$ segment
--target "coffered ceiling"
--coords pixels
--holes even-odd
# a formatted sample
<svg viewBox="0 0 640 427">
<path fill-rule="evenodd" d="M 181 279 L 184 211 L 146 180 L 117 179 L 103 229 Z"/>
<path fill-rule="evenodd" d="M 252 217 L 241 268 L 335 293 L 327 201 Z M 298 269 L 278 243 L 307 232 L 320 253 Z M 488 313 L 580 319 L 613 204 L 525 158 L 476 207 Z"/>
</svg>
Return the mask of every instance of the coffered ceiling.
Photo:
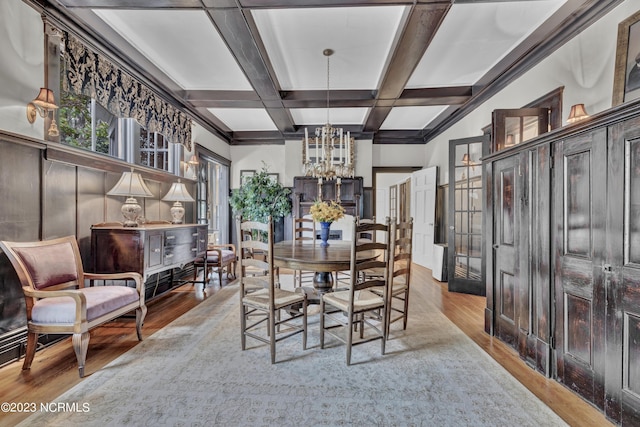
<svg viewBox="0 0 640 427">
<path fill-rule="evenodd" d="M 157 88 L 161 94 L 182 107 L 194 120 L 233 144 L 277 144 L 302 137 L 305 127 L 314 128 L 328 122 L 343 127 L 358 138 L 371 138 L 376 143 L 425 143 L 444 130 L 585 26 L 611 8 L 618 1 L 562 0 L 477 1 L 473 0 L 163 0 L 61 0 L 40 2 L 51 15 L 77 26 L 109 48 L 117 58 Z M 333 49 L 327 74 L 327 60 L 322 50 Z M 327 112 L 327 87 L 330 108 Z"/>
</svg>

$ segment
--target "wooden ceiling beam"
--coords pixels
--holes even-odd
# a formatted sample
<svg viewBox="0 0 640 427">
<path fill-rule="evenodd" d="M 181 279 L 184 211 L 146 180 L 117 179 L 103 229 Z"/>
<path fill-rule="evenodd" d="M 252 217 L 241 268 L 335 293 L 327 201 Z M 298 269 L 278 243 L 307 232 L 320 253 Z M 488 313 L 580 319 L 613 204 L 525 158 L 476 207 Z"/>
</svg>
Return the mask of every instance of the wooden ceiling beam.
<svg viewBox="0 0 640 427">
<path fill-rule="evenodd" d="M 447 2 L 445 3 L 415 4 L 412 8 L 400 38 L 385 73 L 378 91 L 378 99 L 396 99 L 401 96 L 411 76 L 432 40 L 451 5 Z M 371 131 L 379 129 L 392 108 L 385 106 L 373 108 L 367 119 L 363 129 Z"/>
<path fill-rule="evenodd" d="M 261 100 L 266 101 L 281 101 L 279 87 L 270 66 L 263 58 L 267 57 L 257 31 L 251 31 L 250 25 L 255 28 L 255 23 L 248 21 L 242 11 L 237 8 L 226 8 L 224 9 L 209 9 L 207 12 L 242 70 Z M 279 111 L 275 108 L 266 109 L 278 130 L 284 132 L 294 130 L 295 126 L 288 112 Z"/>
</svg>

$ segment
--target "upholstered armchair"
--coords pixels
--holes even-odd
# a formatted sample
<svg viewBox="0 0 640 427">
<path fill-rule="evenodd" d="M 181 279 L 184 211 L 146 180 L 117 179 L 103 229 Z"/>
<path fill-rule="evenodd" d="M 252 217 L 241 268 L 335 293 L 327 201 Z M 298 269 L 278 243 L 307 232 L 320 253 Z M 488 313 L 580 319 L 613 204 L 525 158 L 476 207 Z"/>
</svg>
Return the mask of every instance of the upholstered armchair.
<svg viewBox="0 0 640 427">
<path fill-rule="evenodd" d="M 222 286 L 223 273 L 226 273 L 228 278 L 235 278 L 235 274 L 238 257 L 236 252 L 236 248 L 234 244 L 209 244 L 207 251 L 205 256 L 199 257 L 194 261 L 194 275 L 193 282 L 206 284 L 210 273 L 217 272 L 220 286 Z M 199 269 L 203 269 L 203 281 L 197 280 Z"/>
<path fill-rule="evenodd" d="M 90 337 L 88 330 L 135 310 L 136 314 L 136 330 L 138 339 L 142 341 L 142 325 L 146 313 L 145 294 L 141 275 L 135 272 L 111 274 L 94 274 L 84 273 L 77 242 L 74 235 L 51 240 L 32 242 L 16 242 L 0 241 L 0 246 L 7 256 L 15 270 L 19 279 L 25 296 L 28 332 L 26 354 L 22 369 L 30 369 L 35 355 L 39 334 L 70 334 L 77 360 L 80 378 L 84 376 L 85 361 Z M 103 281 L 101 286 L 93 284 L 95 280 Z M 128 286 L 131 280 L 136 287 Z"/>
</svg>

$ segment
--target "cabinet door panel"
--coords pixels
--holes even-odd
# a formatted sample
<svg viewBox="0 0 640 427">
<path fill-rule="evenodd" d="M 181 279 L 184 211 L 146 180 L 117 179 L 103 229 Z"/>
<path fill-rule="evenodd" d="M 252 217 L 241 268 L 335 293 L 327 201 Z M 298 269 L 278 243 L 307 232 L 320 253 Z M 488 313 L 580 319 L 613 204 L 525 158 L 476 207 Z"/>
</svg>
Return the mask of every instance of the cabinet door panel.
<svg viewBox="0 0 640 427">
<path fill-rule="evenodd" d="M 518 185 L 517 158 L 513 156 L 496 162 L 494 166 L 494 195 L 493 216 L 494 240 L 492 244 L 494 264 L 493 269 L 493 276 L 497 281 L 494 288 L 495 296 L 495 332 L 499 338 L 515 347 L 517 342 L 517 333 L 518 327 L 516 319 L 518 295 L 518 235 L 516 231 L 519 225 L 517 216 L 519 195 L 517 191 Z"/>
<path fill-rule="evenodd" d="M 607 320 L 606 387 L 606 415 L 624 425 L 640 425 L 640 117 L 611 126 L 609 133 L 608 150 L 609 161 L 607 198 L 609 207 L 607 229 L 608 250 L 606 262 L 606 272 L 608 315 Z"/>
<path fill-rule="evenodd" d="M 600 130 L 566 140 L 555 145 L 553 191 L 554 200 L 556 271 L 555 277 L 556 299 L 556 342 L 558 379 L 588 400 L 602 408 L 604 396 L 602 385 L 604 373 L 604 297 L 605 293 L 602 268 L 604 249 L 606 202 L 606 168 L 600 162 L 606 158 L 606 132 Z"/>
</svg>

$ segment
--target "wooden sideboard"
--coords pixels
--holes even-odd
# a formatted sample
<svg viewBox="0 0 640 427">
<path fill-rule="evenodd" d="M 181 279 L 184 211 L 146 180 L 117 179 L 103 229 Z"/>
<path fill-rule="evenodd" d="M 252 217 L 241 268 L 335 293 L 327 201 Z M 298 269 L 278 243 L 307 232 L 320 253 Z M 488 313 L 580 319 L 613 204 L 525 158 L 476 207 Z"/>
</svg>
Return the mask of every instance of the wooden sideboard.
<svg viewBox="0 0 640 427">
<path fill-rule="evenodd" d="M 293 196 L 293 215 L 296 217 L 301 217 L 309 213 L 309 210 L 314 201 L 319 198 L 318 191 L 318 179 L 311 177 L 294 177 Z M 355 216 L 360 216 L 363 210 L 362 202 L 363 190 L 363 177 L 355 177 L 353 178 L 342 178 L 340 188 L 340 203 L 345 209 L 345 213 Z M 337 180 L 325 180 L 322 185 L 322 193 L 321 198 L 324 200 L 337 200 L 338 192 Z"/>
<path fill-rule="evenodd" d="M 94 225 L 91 229 L 91 255 L 92 271 L 96 273 L 112 273 L 134 271 L 142 275 L 145 283 L 151 275 L 167 272 L 173 273 L 173 269 L 181 269 L 187 264 L 193 262 L 197 256 L 205 253 L 207 246 L 207 224 L 154 224 L 137 227 L 105 226 Z M 161 292 L 156 285 L 147 283 L 146 299 L 158 296 Z"/>
</svg>

